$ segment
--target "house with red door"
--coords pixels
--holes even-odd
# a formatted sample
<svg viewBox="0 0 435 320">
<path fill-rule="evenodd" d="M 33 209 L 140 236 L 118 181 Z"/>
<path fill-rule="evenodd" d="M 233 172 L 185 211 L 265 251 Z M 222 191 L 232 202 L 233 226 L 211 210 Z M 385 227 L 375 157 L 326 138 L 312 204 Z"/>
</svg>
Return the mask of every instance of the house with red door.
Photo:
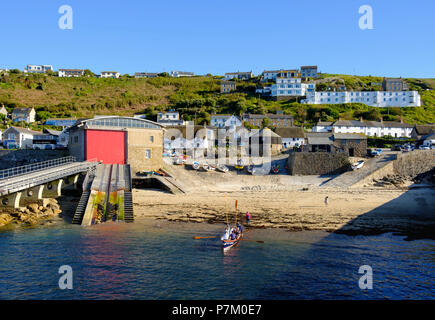
<svg viewBox="0 0 435 320">
<path fill-rule="evenodd" d="M 130 164 L 132 174 L 141 171 L 159 170 L 162 166 L 163 140 L 163 126 L 158 123 L 145 119 L 117 116 L 99 116 L 91 119 L 78 120 L 76 124 L 69 128 L 69 141 L 68 148 L 72 156 L 75 156 L 78 161 L 82 161 L 91 160 L 100 161 L 105 164 Z"/>
</svg>

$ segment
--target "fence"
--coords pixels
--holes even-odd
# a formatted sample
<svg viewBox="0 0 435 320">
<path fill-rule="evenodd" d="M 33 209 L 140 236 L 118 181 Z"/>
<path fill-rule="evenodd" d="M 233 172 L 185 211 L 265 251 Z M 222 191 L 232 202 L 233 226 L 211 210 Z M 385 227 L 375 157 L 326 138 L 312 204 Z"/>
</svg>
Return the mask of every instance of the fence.
<svg viewBox="0 0 435 320">
<path fill-rule="evenodd" d="M 62 158 L 54 159 L 23 166 L 0 170 L 0 180 L 13 177 L 18 176 L 37 171 L 49 168 L 61 166 L 66 164 L 71 163 L 76 161 L 75 157 L 71 156 Z"/>
</svg>

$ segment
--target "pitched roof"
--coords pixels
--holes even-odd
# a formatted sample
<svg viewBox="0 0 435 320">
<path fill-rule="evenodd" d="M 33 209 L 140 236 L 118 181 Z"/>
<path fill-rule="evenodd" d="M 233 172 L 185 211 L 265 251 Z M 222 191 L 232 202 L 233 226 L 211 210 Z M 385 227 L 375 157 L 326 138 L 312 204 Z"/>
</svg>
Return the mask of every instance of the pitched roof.
<svg viewBox="0 0 435 320">
<path fill-rule="evenodd" d="M 382 121 L 352 120 L 338 120 L 332 123 L 333 128 L 334 127 L 340 126 L 359 127 L 377 127 L 402 128 L 412 128 L 412 125 L 406 123 L 394 121 Z M 317 126 L 318 125 L 332 125 L 330 124 L 326 124 L 329 122 L 318 122 Z"/>
<path fill-rule="evenodd" d="M 340 140 L 356 140 L 367 139 L 367 137 L 363 135 L 359 134 L 355 134 L 341 133 L 334 133 L 334 135 L 333 135 L 335 140 L 339 139 Z"/>
<path fill-rule="evenodd" d="M 313 68 L 317 69 L 319 67 L 315 66 L 301 66 L 301 69 L 313 69 Z"/>
<path fill-rule="evenodd" d="M 31 112 L 33 108 L 15 108 L 14 110 L 13 108 L 12 114 L 21 113 L 25 113 L 27 114 Z"/>
<path fill-rule="evenodd" d="M 328 132 L 307 132 L 306 135 L 308 142 L 308 144 L 315 145 L 331 145 L 333 142 L 333 134 Z"/>
<path fill-rule="evenodd" d="M 282 137 L 283 138 L 303 138 L 305 137 L 305 133 L 302 127 L 289 127 L 287 128 L 276 128 L 275 133 Z"/>
<path fill-rule="evenodd" d="M 416 130 L 417 135 L 426 135 L 432 133 L 430 132 L 435 132 L 435 125 L 431 124 L 427 124 L 429 125 L 415 125 L 414 128 L 415 132 Z"/>
<path fill-rule="evenodd" d="M 27 134 L 38 135 L 43 133 L 39 131 L 37 131 L 31 130 L 27 128 L 17 127 L 12 126 L 5 130 L 5 132 L 10 129 L 13 129 L 20 133 Z"/>
<path fill-rule="evenodd" d="M 293 119 L 293 117 L 292 115 L 282 114 L 245 114 L 244 113 L 243 118 L 254 119 L 262 119 L 266 117 L 271 119 L 276 118 L 280 118 Z"/>
</svg>

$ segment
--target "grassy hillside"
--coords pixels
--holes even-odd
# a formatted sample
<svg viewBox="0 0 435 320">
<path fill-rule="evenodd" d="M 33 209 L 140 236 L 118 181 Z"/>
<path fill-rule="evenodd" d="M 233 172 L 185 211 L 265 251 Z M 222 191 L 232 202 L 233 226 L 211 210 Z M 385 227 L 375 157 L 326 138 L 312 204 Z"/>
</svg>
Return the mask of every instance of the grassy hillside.
<svg viewBox="0 0 435 320">
<path fill-rule="evenodd" d="M 286 113 L 294 115 L 297 122 L 310 126 L 319 120 L 328 121 L 336 120 L 340 117 L 344 119 L 356 119 L 362 116 L 367 119 L 377 120 L 381 115 L 386 120 L 397 120 L 401 118 L 410 123 L 420 123 L 435 122 L 435 79 L 406 79 L 410 85 L 410 89 L 419 91 L 422 97 L 423 106 L 416 108 L 379 108 L 369 107 L 362 104 L 330 105 L 303 105 L 296 102 L 284 101 L 270 101 L 259 98 L 255 93 L 255 88 L 261 86 L 257 77 L 250 82 L 237 82 L 238 92 L 223 95 L 219 94 L 219 79 L 215 77 L 176 78 L 164 77 L 149 79 L 137 79 L 129 77 L 123 77 L 119 79 L 79 78 L 59 78 L 54 76 L 33 74 L 11 73 L 0 75 L 0 101 L 10 110 L 16 107 L 35 106 L 38 121 L 42 121 L 49 117 L 86 117 L 98 114 L 108 114 L 131 115 L 135 113 L 146 113 L 150 119 L 155 119 L 157 112 L 172 108 L 180 111 L 185 120 L 195 120 L 199 123 L 209 122 L 211 113 L 232 113 L 239 114 L 245 112 L 259 113 L 274 112 L 280 109 Z M 379 86 L 374 83 L 383 81 L 380 77 L 323 74 L 316 82 L 319 91 L 344 85 L 350 90 L 380 90 Z"/>
</svg>

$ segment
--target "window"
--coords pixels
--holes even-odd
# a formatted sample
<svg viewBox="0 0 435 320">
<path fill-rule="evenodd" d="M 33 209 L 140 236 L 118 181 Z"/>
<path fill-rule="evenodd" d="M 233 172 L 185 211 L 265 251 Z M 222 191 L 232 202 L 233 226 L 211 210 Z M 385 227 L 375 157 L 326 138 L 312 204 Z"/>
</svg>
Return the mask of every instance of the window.
<svg viewBox="0 0 435 320">
<path fill-rule="evenodd" d="M 154 141 L 154 136 L 150 136 L 150 142 L 153 143 Z"/>
<path fill-rule="evenodd" d="M 78 136 L 74 136 L 74 143 L 78 143 Z"/>
<path fill-rule="evenodd" d="M 149 149 L 148 148 L 145 152 L 145 158 L 147 159 L 151 159 L 151 150 Z"/>
</svg>

